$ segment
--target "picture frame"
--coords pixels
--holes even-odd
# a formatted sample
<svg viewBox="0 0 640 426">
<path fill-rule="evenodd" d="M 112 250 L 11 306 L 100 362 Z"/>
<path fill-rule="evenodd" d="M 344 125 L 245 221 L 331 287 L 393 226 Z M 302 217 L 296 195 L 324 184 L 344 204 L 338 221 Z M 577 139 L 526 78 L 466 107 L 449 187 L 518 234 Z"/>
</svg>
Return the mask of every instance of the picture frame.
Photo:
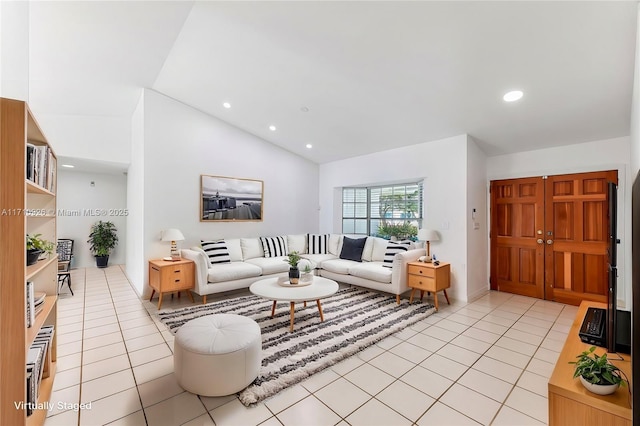
<svg viewBox="0 0 640 426">
<path fill-rule="evenodd" d="M 232 222 L 263 221 L 263 204 L 264 182 L 260 180 L 210 175 L 201 174 L 200 183 L 200 222 Z"/>
</svg>

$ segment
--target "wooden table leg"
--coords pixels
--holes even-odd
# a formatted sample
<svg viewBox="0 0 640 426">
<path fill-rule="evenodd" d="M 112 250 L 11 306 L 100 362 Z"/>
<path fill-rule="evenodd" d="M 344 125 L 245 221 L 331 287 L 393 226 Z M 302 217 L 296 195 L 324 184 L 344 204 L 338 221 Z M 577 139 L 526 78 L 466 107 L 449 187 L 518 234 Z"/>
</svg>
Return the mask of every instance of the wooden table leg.
<svg viewBox="0 0 640 426">
<path fill-rule="evenodd" d="M 307 301 L 304 301 L 304 305 L 303 305 L 305 309 L 307 306 Z"/>
<path fill-rule="evenodd" d="M 317 302 L 317 306 L 318 308 L 321 321 L 322 323 L 324 320 L 323 313 L 320 300 L 319 299 L 315 302 Z"/>
<path fill-rule="evenodd" d="M 439 307 L 438 305 L 438 301 L 437 292 L 434 292 L 434 303 L 436 311 L 438 311 Z"/>
<path fill-rule="evenodd" d="M 401 300 L 400 297 L 400 296 L 398 293 L 396 296 L 396 301 L 397 305 L 399 305 Z"/>
<path fill-rule="evenodd" d="M 149 299 L 151 301 L 155 293 L 155 289 L 152 289 L 152 291 L 151 295 Z"/>
<path fill-rule="evenodd" d="M 187 293 L 192 303 L 194 302 L 194 300 L 190 290 L 186 290 Z"/>
<path fill-rule="evenodd" d="M 422 302 L 424 294 L 424 290 L 420 290 L 420 301 Z"/>
<path fill-rule="evenodd" d="M 158 308 L 156 309 L 160 310 L 161 308 L 163 296 L 163 293 L 161 292 L 159 292 L 159 297 Z"/>
<path fill-rule="evenodd" d="M 271 314 L 272 319 L 274 316 L 277 302 L 275 301 L 273 301 L 272 309 Z"/>
<path fill-rule="evenodd" d="M 414 288 L 411 288 L 411 290 L 409 304 L 411 304 L 413 299 L 413 295 L 415 290 Z"/>
<path fill-rule="evenodd" d="M 290 302 L 290 331 L 293 332 L 294 330 L 294 318 L 295 304 L 294 302 Z"/>
<path fill-rule="evenodd" d="M 447 294 L 446 289 L 442 290 L 444 291 L 444 294 L 448 304 L 450 305 L 450 302 Z"/>
</svg>

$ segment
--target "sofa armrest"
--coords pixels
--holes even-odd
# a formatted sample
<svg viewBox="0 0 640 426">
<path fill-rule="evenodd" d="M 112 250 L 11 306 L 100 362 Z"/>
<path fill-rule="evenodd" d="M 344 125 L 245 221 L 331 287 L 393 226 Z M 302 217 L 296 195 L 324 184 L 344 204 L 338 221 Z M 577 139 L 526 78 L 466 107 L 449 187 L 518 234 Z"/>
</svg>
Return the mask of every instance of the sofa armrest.
<svg viewBox="0 0 640 426">
<path fill-rule="evenodd" d="M 181 256 L 186 259 L 192 260 L 195 264 L 195 288 L 194 290 L 196 293 L 201 295 L 206 293 L 205 289 L 207 285 L 207 278 L 208 272 L 207 265 L 207 261 L 204 254 L 190 249 L 181 249 Z"/>
<path fill-rule="evenodd" d="M 426 254 L 426 250 L 422 248 L 420 249 L 414 249 L 398 253 L 394 256 L 392 270 L 392 286 L 399 292 L 395 294 L 400 294 L 409 289 L 407 283 L 407 264 L 410 262 L 417 261 L 418 258 Z"/>
</svg>

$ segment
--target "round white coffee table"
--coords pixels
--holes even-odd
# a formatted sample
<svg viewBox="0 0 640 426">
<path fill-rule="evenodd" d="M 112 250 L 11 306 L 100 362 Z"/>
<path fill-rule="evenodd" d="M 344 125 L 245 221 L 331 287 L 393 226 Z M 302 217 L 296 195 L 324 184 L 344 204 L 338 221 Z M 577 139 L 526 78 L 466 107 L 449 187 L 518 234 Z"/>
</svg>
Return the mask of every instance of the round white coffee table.
<svg viewBox="0 0 640 426">
<path fill-rule="evenodd" d="M 261 280 L 254 283 L 250 286 L 250 292 L 256 295 L 273 301 L 271 316 L 274 317 L 276 305 L 278 301 L 290 301 L 290 331 L 294 330 L 294 314 L 296 302 L 304 302 L 306 307 L 306 302 L 316 300 L 321 322 L 324 320 L 320 299 L 327 297 L 334 294 L 338 291 L 339 287 L 337 282 L 323 277 L 314 276 L 313 281 L 310 285 L 288 286 L 281 286 L 278 282 L 278 278 L 270 278 Z"/>
</svg>

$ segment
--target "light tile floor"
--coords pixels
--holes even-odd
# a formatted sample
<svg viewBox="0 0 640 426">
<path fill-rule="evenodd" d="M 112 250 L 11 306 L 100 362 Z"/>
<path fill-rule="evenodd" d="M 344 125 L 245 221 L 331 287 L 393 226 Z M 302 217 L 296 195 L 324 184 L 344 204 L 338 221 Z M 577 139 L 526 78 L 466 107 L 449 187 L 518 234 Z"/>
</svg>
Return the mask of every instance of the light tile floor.
<svg viewBox="0 0 640 426">
<path fill-rule="evenodd" d="M 572 321 L 577 311 L 576 307 L 504 293 L 491 292 L 472 303 L 453 302 L 450 306 L 442 299 L 439 312 L 359 353 L 251 408 L 244 407 L 235 396 L 216 398 L 200 397 L 181 390 L 173 375 L 173 336 L 155 316 L 157 299 L 152 303 L 139 299 L 119 265 L 103 269 L 92 268 L 73 270 L 72 277 L 75 296 L 63 290 L 58 300 L 58 353 L 57 372 L 51 401 L 54 408 L 45 422 L 46 426 L 65 425 L 242 425 L 343 425 L 364 426 L 493 424 L 498 425 L 546 425 L 548 417 L 547 382 Z M 166 297 L 163 306 L 167 308 L 191 304 L 188 298 Z M 78 403 L 90 404 L 90 408 L 73 410 Z M 222 297 L 236 297 L 242 292 Z"/>
</svg>

